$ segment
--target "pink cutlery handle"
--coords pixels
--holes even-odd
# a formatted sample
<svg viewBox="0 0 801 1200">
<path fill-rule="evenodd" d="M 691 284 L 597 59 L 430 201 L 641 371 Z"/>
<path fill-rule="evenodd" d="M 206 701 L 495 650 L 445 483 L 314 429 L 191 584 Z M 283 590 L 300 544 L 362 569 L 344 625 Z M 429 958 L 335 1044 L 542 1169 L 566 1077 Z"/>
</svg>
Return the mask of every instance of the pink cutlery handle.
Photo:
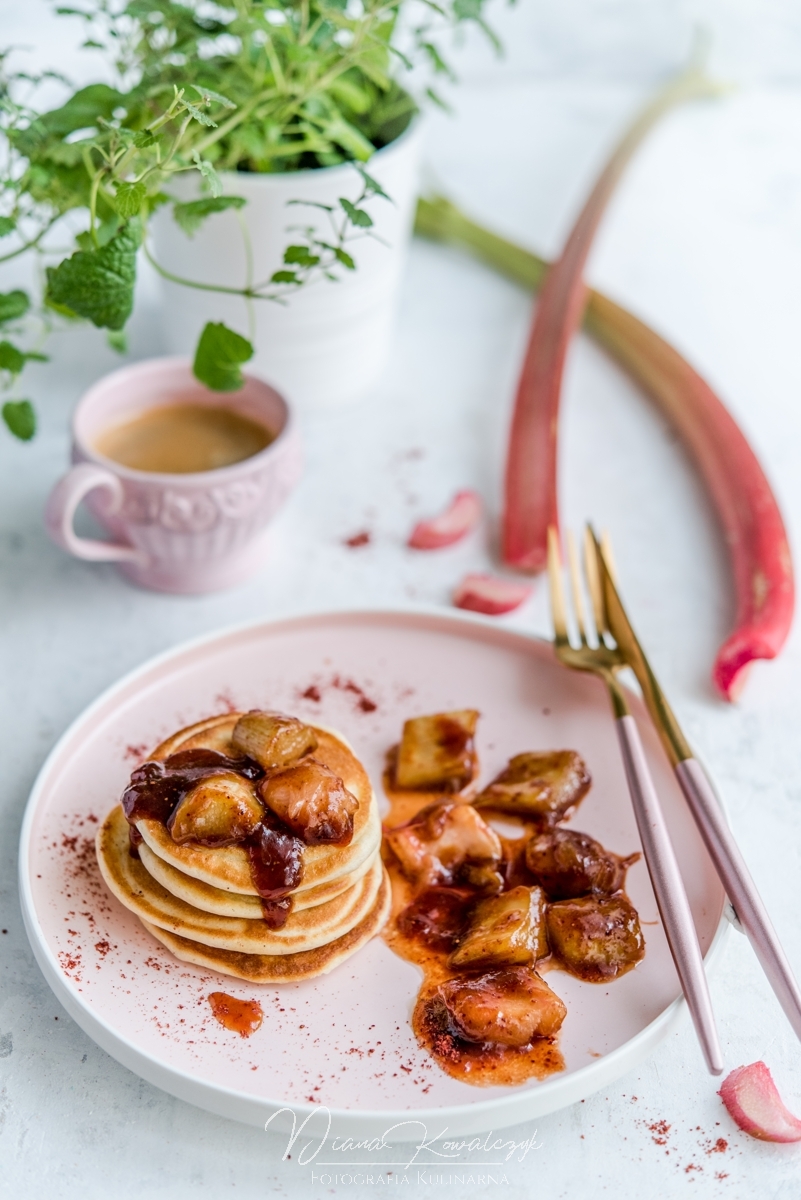
<svg viewBox="0 0 801 1200">
<path fill-rule="evenodd" d="M 80 503 L 88 493 L 96 489 L 103 489 L 109 493 L 109 512 L 117 511 L 121 505 L 123 497 L 123 488 L 121 482 L 112 472 L 101 466 L 92 464 L 81 464 L 72 467 L 56 484 L 50 494 L 45 511 L 45 524 L 50 537 L 66 551 L 81 559 L 98 562 L 131 561 L 143 561 L 143 554 L 132 546 L 84 538 L 76 534 L 73 527 L 73 519 Z"/>
<path fill-rule="evenodd" d="M 722 1074 L 723 1062 L 703 962 L 689 903 L 659 802 L 647 765 L 638 730 L 633 717 L 626 715 L 616 720 L 626 774 L 641 841 L 664 928 L 684 994 L 709 1071 L 714 1075 Z"/>
<path fill-rule="evenodd" d="M 706 846 L 739 920 L 779 1001 L 797 1036 L 801 1039 L 801 991 L 743 858 L 729 827 L 719 802 L 703 769 L 697 760 L 690 758 L 679 763 L 674 770 Z"/>
</svg>

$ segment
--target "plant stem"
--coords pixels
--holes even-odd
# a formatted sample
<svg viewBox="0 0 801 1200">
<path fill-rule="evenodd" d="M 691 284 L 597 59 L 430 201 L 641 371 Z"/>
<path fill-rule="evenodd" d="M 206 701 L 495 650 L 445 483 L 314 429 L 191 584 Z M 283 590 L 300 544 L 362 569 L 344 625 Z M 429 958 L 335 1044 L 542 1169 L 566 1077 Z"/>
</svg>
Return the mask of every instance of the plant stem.
<svg viewBox="0 0 801 1200">
<path fill-rule="evenodd" d="M 142 247 L 148 261 L 162 277 L 180 285 L 196 289 L 253 299 L 268 300 L 280 302 L 280 298 L 275 295 L 268 295 L 260 292 L 254 288 L 240 288 L 210 284 L 184 278 L 169 271 L 156 261 L 150 252 L 146 240 Z"/>
</svg>

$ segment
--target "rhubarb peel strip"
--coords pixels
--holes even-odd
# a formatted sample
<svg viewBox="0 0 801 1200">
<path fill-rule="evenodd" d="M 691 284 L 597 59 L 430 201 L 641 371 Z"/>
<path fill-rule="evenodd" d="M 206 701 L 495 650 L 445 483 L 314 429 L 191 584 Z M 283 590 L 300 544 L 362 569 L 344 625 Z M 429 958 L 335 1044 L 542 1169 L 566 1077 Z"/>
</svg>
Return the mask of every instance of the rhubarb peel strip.
<svg viewBox="0 0 801 1200">
<path fill-rule="evenodd" d="M 698 467 L 717 513 L 731 560 L 737 599 L 735 628 L 718 651 L 712 672 L 714 683 L 725 700 L 736 700 L 751 662 L 778 655 L 791 628 L 795 598 L 793 566 L 781 511 L 760 463 L 733 417 L 702 377 L 667 342 L 636 317 L 597 291 L 590 290 L 584 318 L 585 329 L 606 349 L 655 402 L 678 433 Z M 529 290 L 539 290 L 549 269 L 546 260 L 482 228 L 446 199 L 438 197 L 419 201 L 415 230 L 425 237 L 466 247 L 485 263 Z"/>
<path fill-rule="evenodd" d="M 608 160 L 574 226 L 559 259 L 549 269 L 538 304 L 518 386 L 511 427 L 505 479 L 505 500 L 502 536 L 504 561 L 520 571 L 537 572 L 545 568 L 547 560 L 547 532 L 550 526 L 558 528 L 557 465 L 558 415 L 563 373 L 568 347 L 583 318 L 588 290 L 582 275 L 597 228 L 618 182 L 639 145 L 662 116 L 679 103 L 719 92 L 699 69 L 693 66 L 659 92 L 637 117 Z"/>
<path fill-rule="evenodd" d="M 783 1143 L 801 1142 L 801 1121 L 788 1110 L 781 1099 L 770 1071 L 764 1062 L 759 1061 L 746 1066 L 737 1068 L 728 1075 L 718 1093 L 732 1118 L 740 1128 L 750 1135 L 761 1140 Z"/>
<path fill-rule="evenodd" d="M 418 522 L 415 526 L 407 542 L 410 547 L 420 550 L 432 550 L 444 548 L 460 541 L 478 525 L 482 514 L 482 498 L 474 491 L 468 489 L 457 492 L 447 509 L 437 516 Z"/>
<path fill-rule="evenodd" d="M 456 607 L 493 616 L 501 615 L 515 610 L 527 600 L 533 590 L 530 585 L 481 573 L 476 573 L 465 576 L 453 595 L 453 602 Z"/>
</svg>

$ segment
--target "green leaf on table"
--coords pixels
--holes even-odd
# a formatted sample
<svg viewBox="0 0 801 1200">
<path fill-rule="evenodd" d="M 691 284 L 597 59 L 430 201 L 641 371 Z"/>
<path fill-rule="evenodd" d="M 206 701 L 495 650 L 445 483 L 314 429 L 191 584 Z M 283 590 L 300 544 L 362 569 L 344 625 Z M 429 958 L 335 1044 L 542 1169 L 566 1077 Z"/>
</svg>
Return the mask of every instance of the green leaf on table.
<svg viewBox="0 0 801 1200">
<path fill-rule="evenodd" d="M 30 306 L 30 299 L 24 291 L 17 289 L 7 293 L 0 293 L 0 323 L 6 322 L 18 319 L 25 315 Z"/>
<path fill-rule="evenodd" d="M 356 266 L 355 262 L 351 255 L 340 247 L 336 247 L 334 251 L 337 260 L 349 270 L 354 270 Z"/>
<path fill-rule="evenodd" d="M 22 370 L 26 361 L 26 355 L 10 342 L 6 340 L 0 341 L 0 369 L 10 372 L 13 376 L 19 374 Z"/>
<path fill-rule="evenodd" d="M 6 216 L 0 216 L 0 238 L 7 236 L 15 230 L 16 226 L 16 222 L 14 218 Z"/>
<path fill-rule="evenodd" d="M 345 198 L 340 198 L 339 203 L 353 225 L 362 228 L 367 228 L 373 226 L 373 220 L 365 210 L 356 207 L 352 202 Z"/>
<path fill-rule="evenodd" d="M 211 101 L 218 103 L 229 109 L 233 110 L 237 107 L 235 103 L 223 95 L 209 88 L 204 87 L 200 87 L 194 84 L 188 85 L 195 91 L 202 100 L 207 103 Z"/>
<path fill-rule="evenodd" d="M 36 431 L 36 418 L 34 409 L 30 401 L 25 399 L 17 401 L 8 401 L 3 404 L 2 411 L 3 420 L 11 433 L 20 440 L 27 441 L 33 437 Z"/>
<path fill-rule="evenodd" d="M 146 187 L 140 182 L 134 183 L 120 183 L 116 185 L 115 198 L 115 204 L 118 215 L 124 220 L 139 215 L 146 193 Z"/>
<path fill-rule="evenodd" d="M 54 268 L 47 268 L 46 302 L 92 321 L 96 326 L 116 330 L 122 329 L 132 311 L 136 276 L 136 256 L 141 240 L 141 227 L 137 221 L 131 220 L 124 225 L 104 247 L 93 251 L 80 250 Z"/>
<path fill-rule="evenodd" d="M 233 391 L 242 387 L 245 380 L 239 367 L 253 356 L 254 350 L 250 342 L 221 323 L 209 323 L 204 327 L 197 346 L 193 366 L 194 375 L 211 389 L 217 391 Z"/>
<path fill-rule="evenodd" d="M 215 197 L 205 197 L 194 201 L 183 203 L 175 203 L 173 209 L 173 215 L 177 224 L 190 238 L 194 234 L 208 216 L 231 209 L 240 209 L 246 204 L 245 198 L 237 196 L 217 196 Z"/>
<path fill-rule="evenodd" d="M 285 249 L 283 257 L 284 263 L 288 265 L 297 265 L 303 267 L 311 267 L 317 265 L 320 260 L 319 255 L 315 255 L 311 252 L 309 247 L 304 245 L 291 245 Z"/>
</svg>

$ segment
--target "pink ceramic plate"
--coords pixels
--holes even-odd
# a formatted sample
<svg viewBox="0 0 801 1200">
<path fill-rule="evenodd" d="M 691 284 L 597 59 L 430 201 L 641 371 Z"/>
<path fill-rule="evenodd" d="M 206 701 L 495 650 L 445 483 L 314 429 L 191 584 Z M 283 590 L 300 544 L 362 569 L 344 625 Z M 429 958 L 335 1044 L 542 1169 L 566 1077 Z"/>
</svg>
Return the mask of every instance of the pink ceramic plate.
<svg viewBox="0 0 801 1200">
<path fill-rule="evenodd" d="M 409 1022 L 420 974 L 377 939 L 326 978 L 281 988 L 253 986 L 177 962 L 106 890 L 96 868 L 92 841 L 98 822 L 118 799 L 132 767 L 157 742 L 178 727 L 229 708 L 274 707 L 338 728 L 354 745 L 380 791 L 384 757 L 409 715 L 467 706 L 482 710 L 478 740 L 482 780 L 496 774 L 512 753 L 535 748 L 577 748 L 589 764 L 595 782 L 574 823 L 622 854 L 639 847 L 605 689 L 596 679 L 561 669 L 548 645 L 476 618 L 432 613 L 359 612 L 321 615 L 246 626 L 197 641 L 155 659 L 111 688 L 72 725 L 43 766 L 29 802 L 21 840 L 21 904 L 34 953 L 55 994 L 81 1027 L 110 1054 L 151 1083 L 214 1112 L 257 1125 L 285 1105 L 301 1117 L 319 1104 L 333 1111 L 336 1133 L 376 1137 L 395 1122 L 415 1117 L 445 1125 L 454 1136 L 500 1127 L 547 1113 L 581 1099 L 636 1065 L 671 1028 L 684 1007 L 643 862 L 629 872 L 628 891 L 642 919 L 648 953 L 638 968 L 610 986 L 584 984 L 560 971 L 547 975 L 569 1010 L 560 1038 L 567 1070 L 546 1080 L 512 1088 L 473 1088 L 444 1075 L 417 1046 Z M 721 941 L 724 895 L 641 706 L 632 698 L 652 770 L 663 801 L 704 951 Z M 206 996 L 218 989 L 263 1003 L 265 1023 L 248 1041 L 226 1031 L 213 1018 Z"/>
</svg>

